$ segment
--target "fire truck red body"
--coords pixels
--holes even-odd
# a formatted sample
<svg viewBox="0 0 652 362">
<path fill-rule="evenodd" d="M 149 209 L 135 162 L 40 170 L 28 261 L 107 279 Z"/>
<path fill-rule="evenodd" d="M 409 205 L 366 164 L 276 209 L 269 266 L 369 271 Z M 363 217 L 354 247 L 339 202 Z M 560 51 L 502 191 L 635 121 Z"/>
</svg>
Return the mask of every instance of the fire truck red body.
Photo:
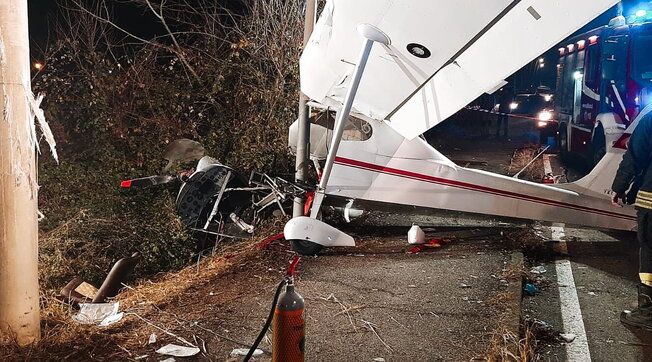
<svg viewBox="0 0 652 362">
<path fill-rule="evenodd" d="M 608 148 L 613 146 L 624 148 L 627 140 L 623 136 L 624 131 L 644 106 L 652 101 L 652 23 L 645 18 L 628 24 L 621 15 L 613 19 L 608 25 L 576 36 L 561 44 L 558 50 L 560 56 L 557 68 L 557 86 L 555 98 L 555 108 L 556 118 L 560 121 L 559 136 L 560 153 L 565 157 L 572 153 L 583 157 L 590 166 L 594 166 L 604 155 Z"/>
</svg>

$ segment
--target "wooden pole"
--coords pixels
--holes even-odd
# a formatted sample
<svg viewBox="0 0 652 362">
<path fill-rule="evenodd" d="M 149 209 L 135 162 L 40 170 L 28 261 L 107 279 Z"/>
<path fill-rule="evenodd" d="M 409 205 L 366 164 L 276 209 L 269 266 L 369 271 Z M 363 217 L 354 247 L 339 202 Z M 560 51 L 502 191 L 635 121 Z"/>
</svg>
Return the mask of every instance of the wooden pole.
<svg viewBox="0 0 652 362">
<path fill-rule="evenodd" d="M 37 342 L 40 338 L 38 267 L 38 247 L 37 194 L 35 148 L 30 132 L 32 120 L 26 94 L 27 90 L 31 91 L 30 76 L 27 0 L 0 0 L 0 99 L 3 109 L 0 119 L 0 334 L 15 339 L 20 346 Z"/>
<path fill-rule="evenodd" d="M 308 98 L 300 90 L 299 105 L 298 128 L 296 157 L 295 170 L 295 180 L 299 182 L 305 181 L 308 169 L 309 155 L 309 134 L 310 130 L 309 117 L 309 107 L 307 106 Z M 306 7 L 304 27 L 304 34 L 303 43 L 304 47 L 307 45 L 309 38 L 313 31 L 316 17 L 316 0 L 306 0 Z M 294 199 L 293 210 L 293 217 L 302 216 L 304 212 L 303 205 L 305 201 L 303 197 L 298 197 Z"/>
</svg>

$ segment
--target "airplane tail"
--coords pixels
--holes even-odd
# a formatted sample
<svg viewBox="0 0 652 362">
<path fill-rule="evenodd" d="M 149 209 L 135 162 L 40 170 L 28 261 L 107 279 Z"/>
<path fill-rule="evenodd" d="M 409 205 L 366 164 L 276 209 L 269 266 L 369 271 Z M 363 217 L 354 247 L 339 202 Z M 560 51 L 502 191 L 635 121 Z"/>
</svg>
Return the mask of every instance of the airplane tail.
<svg viewBox="0 0 652 362">
<path fill-rule="evenodd" d="M 611 186 L 615 176 L 616 172 L 625 152 L 622 148 L 610 147 L 605 155 L 598 163 L 589 174 L 574 182 L 566 184 L 560 184 L 559 187 L 565 189 L 577 192 L 581 194 L 588 195 L 595 197 L 611 198 Z"/>
</svg>

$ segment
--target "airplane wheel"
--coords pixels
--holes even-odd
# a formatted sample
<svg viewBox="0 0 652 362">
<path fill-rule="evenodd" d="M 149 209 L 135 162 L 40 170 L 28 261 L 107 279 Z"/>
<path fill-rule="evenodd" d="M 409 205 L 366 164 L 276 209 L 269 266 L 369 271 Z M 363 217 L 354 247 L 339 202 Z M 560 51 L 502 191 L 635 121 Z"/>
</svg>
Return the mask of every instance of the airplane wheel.
<svg viewBox="0 0 652 362">
<path fill-rule="evenodd" d="M 323 245 L 308 241 L 302 240 L 290 240 L 290 243 L 293 249 L 299 254 L 309 256 L 316 255 L 323 249 Z"/>
</svg>

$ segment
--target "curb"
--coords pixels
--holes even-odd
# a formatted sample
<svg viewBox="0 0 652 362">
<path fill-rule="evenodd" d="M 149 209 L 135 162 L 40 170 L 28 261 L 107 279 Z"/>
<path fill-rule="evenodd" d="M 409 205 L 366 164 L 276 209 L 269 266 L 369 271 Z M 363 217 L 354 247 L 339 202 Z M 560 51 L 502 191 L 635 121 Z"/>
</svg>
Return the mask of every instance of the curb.
<svg viewBox="0 0 652 362">
<path fill-rule="evenodd" d="M 511 253 L 511 259 L 507 269 L 519 271 L 519 274 L 514 278 L 510 278 L 515 280 L 511 280 L 507 289 L 508 293 L 514 296 L 514 307 L 506 313 L 507 317 L 507 323 L 505 324 L 508 330 L 516 336 L 520 336 L 523 293 L 522 277 L 520 272 L 524 267 L 524 254 L 520 251 L 515 251 Z"/>
</svg>

